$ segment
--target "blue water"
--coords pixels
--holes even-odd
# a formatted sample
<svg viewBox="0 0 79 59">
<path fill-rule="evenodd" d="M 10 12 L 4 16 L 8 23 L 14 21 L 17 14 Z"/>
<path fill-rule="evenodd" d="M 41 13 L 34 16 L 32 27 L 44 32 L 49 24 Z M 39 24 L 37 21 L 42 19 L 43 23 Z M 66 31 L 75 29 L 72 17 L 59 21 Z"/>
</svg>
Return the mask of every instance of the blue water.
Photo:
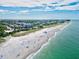
<svg viewBox="0 0 79 59">
<path fill-rule="evenodd" d="M 42 49 L 33 59 L 79 59 L 79 21 L 72 21 L 72 23 L 62 31 L 60 33 L 59 31 L 55 38 L 52 38 L 49 42 L 49 44 Z"/>
</svg>

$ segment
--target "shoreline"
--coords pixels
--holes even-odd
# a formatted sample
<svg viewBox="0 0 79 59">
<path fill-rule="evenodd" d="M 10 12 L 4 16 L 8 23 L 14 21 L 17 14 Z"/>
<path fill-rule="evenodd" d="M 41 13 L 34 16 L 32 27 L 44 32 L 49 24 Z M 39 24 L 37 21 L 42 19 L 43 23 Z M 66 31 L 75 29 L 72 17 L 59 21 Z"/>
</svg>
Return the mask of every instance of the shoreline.
<svg viewBox="0 0 79 59">
<path fill-rule="evenodd" d="M 39 50 L 34 53 L 31 54 L 27 57 L 24 59 L 33 59 L 33 57 L 39 53 L 40 53 L 40 52 L 44 47 L 48 45 L 50 40 L 55 38 L 59 31 L 57 32 L 55 32 L 54 36 L 50 37 L 52 38 L 49 38 L 47 42 L 43 44 Z M 71 22 L 67 24 L 62 28 L 59 30 L 62 31 L 63 30 L 70 25 L 72 21 Z"/>
<path fill-rule="evenodd" d="M 27 59 L 33 59 L 33 57 L 39 53 L 40 53 L 40 52 L 44 47 L 48 45 L 50 40 L 53 38 L 55 38 L 56 34 L 52 37 L 50 38 L 49 38 L 47 42 L 43 44 L 39 50 L 34 53 L 33 53 L 26 58 Z"/>
<path fill-rule="evenodd" d="M 63 24 L 57 26 L 60 26 L 58 28 L 54 27 L 47 28 L 37 31 L 33 33 L 31 33 L 27 35 L 20 37 L 13 37 L 9 40 L 11 41 L 6 42 L 5 46 L 4 44 L 2 48 L 0 47 L 1 48 L 0 51 L 1 49 L 0 58 L 7 59 L 27 59 L 31 54 L 33 58 L 34 54 L 41 50 L 42 48 L 48 44 L 52 37 L 53 38 L 54 38 L 58 32 L 59 31 L 64 27 L 70 23 L 67 23 L 65 24 L 61 25 Z"/>
</svg>

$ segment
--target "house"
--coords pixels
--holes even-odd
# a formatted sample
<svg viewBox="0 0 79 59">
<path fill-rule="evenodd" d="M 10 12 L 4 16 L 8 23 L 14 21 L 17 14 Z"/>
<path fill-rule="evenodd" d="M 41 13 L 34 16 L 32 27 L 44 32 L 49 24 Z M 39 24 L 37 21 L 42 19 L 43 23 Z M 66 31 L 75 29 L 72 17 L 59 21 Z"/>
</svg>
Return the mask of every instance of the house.
<svg viewBox="0 0 79 59">
<path fill-rule="evenodd" d="M 23 29 L 33 28 L 31 27 L 33 27 L 31 23 L 29 23 L 19 22 L 17 23 L 18 27 L 19 27 Z"/>
</svg>

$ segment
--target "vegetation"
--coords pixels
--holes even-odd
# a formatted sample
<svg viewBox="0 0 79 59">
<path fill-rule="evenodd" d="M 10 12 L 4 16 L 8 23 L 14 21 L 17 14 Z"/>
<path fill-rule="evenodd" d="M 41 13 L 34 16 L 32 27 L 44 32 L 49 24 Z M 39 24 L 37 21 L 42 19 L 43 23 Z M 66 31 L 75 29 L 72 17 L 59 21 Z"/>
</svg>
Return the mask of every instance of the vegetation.
<svg viewBox="0 0 79 59">
<path fill-rule="evenodd" d="M 62 23 L 67 22 L 65 21 L 69 22 L 71 20 L 60 20 L 62 21 L 58 20 L 17 20 L 19 21 L 13 20 L 4 20 L 0 21 L 0 43 L 5 41 L 6 40 L 2 38 L 10 35 L 11 35 L 15 37 L 18 36 L 22 36 L 28 34 L 32 32 L 34 32 L 41 29 L 50 27 L 55 26 Z M 31 23 L 32 25 L 32 27 L 30 28 L 26 28 L 24 29 L 20 27 L 16 26 L 17 21 L 18 22 Z M 10 27 L 11 28 L 15 30 L 11 32 L 5 32 L 6 29 L 7 31 L 7 27 L 6 26 Z M 11 26 L 12 25 L 14 26 Z"/>
<path fill-rule="evenodd" d="M 0 38 L 0 43 L 7 41 L 6 40 L 2 38 Z"/>
<path fill-rule="evenodd" d="M 0 26 L 0 37 L 4 37 L 8 35 L 9 34 L 4 31 L 5 29 L 6 31 L 6 26 L 2 25 L 1 23 Z"/>
</svg>

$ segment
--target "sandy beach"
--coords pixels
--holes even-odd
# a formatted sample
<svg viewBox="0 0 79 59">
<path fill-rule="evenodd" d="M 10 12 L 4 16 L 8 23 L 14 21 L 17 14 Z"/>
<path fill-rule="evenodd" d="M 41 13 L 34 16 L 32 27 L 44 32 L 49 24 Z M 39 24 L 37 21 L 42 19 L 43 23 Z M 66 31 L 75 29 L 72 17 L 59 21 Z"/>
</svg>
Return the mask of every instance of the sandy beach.
<svg viewBox="0 0 79 59">
<path fill-rule="evenodd" d="M 0 47 L 0 59 L 25 59 L 31 54 L 39 50 L 42 46 L 44 44 L 52 37 L 56 34 L 54 33 L 58 33 L 56 32 L 61 31 L 61 29 L 65 27 L 67 24 L 66 22 L 66 24 L 64 23 L 65 24 L 55 26 L 55 27 L 46 28 L 35 32 L 31 33 L 30 34 L 19 37 L 11 37 L 10 40 L 9 40 L 4 44 Z"/>
</svg>

